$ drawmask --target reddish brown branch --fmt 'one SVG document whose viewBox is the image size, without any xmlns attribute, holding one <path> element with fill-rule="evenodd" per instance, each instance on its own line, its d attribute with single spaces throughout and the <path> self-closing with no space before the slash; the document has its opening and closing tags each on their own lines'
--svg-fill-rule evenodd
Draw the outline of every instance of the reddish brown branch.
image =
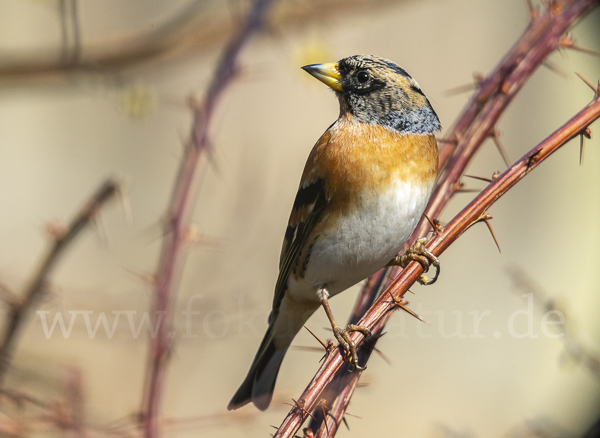
<svg viewBox="0 0 600 438">
<path fill-rule="evenodd" d="M 454 185 L 459 179 L 470 160 L 486 138 L 492 133 L 499 118 L 526 81 L 544 61 L 548 55 L 559 47 L 561 37 L 575 21 L 583 16 L 598 4 L 598 0 L 564 0 L 554 2 L 552 8 L 543 14 L 536 14 L 524 33 L 498 66 L 481 84 L 478 91 L 466 106 L 461 115 L 446 137 L 458 139 L 456 143 L 445 143 L 440 152 L 440 166 L 443 170 L 439 178 L 439 182 L 428 207 L 427 214 L 431 217 L 437 217 L 455 191 Z M 427 230 L 427 223 L 422 220 L 415 235 L 423 235 Z"/>
<path fill-rule="evenodd" d="M 426 248 L 437 256 L 444 252 L 458 237 L 474 224 L 478 222 L 486 212 L 488 208 L 534 168 L 560 147 L 583 131 L 600 116 L 600 95 L 597 91 L 594 100 L 566 123 L 520 159 L 491 183 L 440 231 L 430 239 Z M 290 437 L 298 430 L 305 419 L 304 410 L 313 410 L 321 400 L 323 392 L 336 373 L 344 366 L 344 360 L 337 348 L 328 355 L 298 401 L 304 407 L 302 411 L 294 409 L 290 412 L 275 435 L 275 437 Z M 421 265 L 411 262 L 376 301 L 358 323 L 375 331 L 396 306 L 389 298 L 388 292 L 398 301 L 422 273 Z M 361 335 L 353 334 L 352 338 L 358 346 L 365 342 Z"/>
<path fill-rule="evenodd" d="M 10 304 L 4 325 L 2 340 L 0 344 L 0 385 L 2 382 L 8 369 L 18 335 L 19 330 L 31 311 L 47 291 L 48 279 L 67 248 L 75 239 L 94 219 L 102 206 L 119 192 L 119 187 L 117 181 L 111 179 L 104 182 L 72 220 L 66 229 L 56 234 L 47 252 L 25 290 L 20 301 Z"/>
<path fill-rule="evenodd" d="M 194 109 L 191 139 L 181 163 L 173 191 L 167 215 L 166 230 L 155 280 L 153 325 L 157 328 L 156 336 L 151 340 L 149 364 L 147 371 L 143 407 L 144 433 L 146 437 L 153 438 L 159 436 L 159 411 L 165 375 L 165 364 L 174 334 L 170 315 L 185 258 L 184 249 L 185 237 L 190 225 L 193 210 L 202 178 L 205 170 L 210 147 L 209 126 L 216 106 L 223 93 L 233 80 L 237 71 L 239 54 L 252 35 L 262 26 L 267 11 L 273 0 L 256 0 L 246 20 L 226 47 L 202 102 L 195 104 Z"/>
<path fill-rule="evenodd" d="M 545 60 L 548 55 L 559 47 L 562 36 L 575 21 L 591 10 L 599 2 L 592 0 L 564 0 L 554 2 L 551 9 L 542 14 L 535 11 L 531 15 L 532 19 L 528 27 L 496 68 L 484 79 L 477 80 L 478 88 L 451 129 L 446 134 L 440 153 L 440 175 L 436 189 L 430 201 L 425 218 L 421 221 L 407 245 L 412 245 L 418 237 L 425 235 L 431 225 L 427 217 L 437 218 L 455 192 L 460 191 L 460 178 L 475 153 L 489 136 L 495 133 L 495 126 L 501 115 L 526 81 Z M 347 405 L 360 374 L 352 372 L 351 377 L 342 372 L 328 392 L 333 399 L 339 393 L 337 400 L 328 399 L 333 412 L 344 413 L 345 407 L 335 407 L 339 403 Z M 357 317 L 364 314 L 372 303 L 373 291 L 367 286 L 359 296 L 353 311 L 352 321 L 356 321 Z M 339 426 L 341 418 L 330 414 L 329 429 Z M 400 273 L 400 268 L 388 269 L 388 274 L 392 279 Z M 311 429 L 316 430 L 318 426 L 311 423 Z M 364 352 L 365 359 L 370 353 Z M 360 349 L 369 348 L 370 344 Z"/>
</svg>

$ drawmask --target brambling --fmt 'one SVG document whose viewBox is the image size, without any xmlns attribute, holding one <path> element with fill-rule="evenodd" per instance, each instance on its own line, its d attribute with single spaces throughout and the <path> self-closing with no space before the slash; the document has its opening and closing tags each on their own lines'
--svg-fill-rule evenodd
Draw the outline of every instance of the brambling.
<svg viewBox="0 0 600 438">
<path fill-rule="evenodd" d="M 228 409 L 236 409 L 252 401 L 260 410 L 265 410 L 270 403 L 279 369 L 285 354 L 295 336 L 315 310 L 323 306 L 339 344 L 349 353 L 351 363 L 358 368 L 356 348 L 348 333 L 356 330 L 366 336 L 371 334 L 369 328 L 353 325 L 342 330 L 335 322 L 329 304 L 330 298 L 371 275 L 386 265 L 405 265 L 412 260 L 419 261 L 427 270 L 430 259 L 439 271 L 438 260 L 424 249 L 421 241 L 402 256 L 396 257 L 413 232 L 426 207 L 436 179 L 438 166 L 438 150 L 434 133 L 441 128 L 438 117 L 418 84 L 405 70 L 389 60 L 369 55 L 356 55 L 331 63 L 309 65 L 302 68 L 334 90 L 340 105 L 340 116 L 324 133 L 313 148 L 306 163 L 285 234 L 280 257 L 279 272 L 268 328 L 246 378 L 228 405 Z"/>
</svg>

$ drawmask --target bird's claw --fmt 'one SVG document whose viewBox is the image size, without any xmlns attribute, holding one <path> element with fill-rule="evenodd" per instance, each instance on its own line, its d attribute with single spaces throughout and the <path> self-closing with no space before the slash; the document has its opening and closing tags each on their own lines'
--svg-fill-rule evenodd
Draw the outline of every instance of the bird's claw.
<svg viewBox="0 0 600 438">
<path fill-rule="evenodd" d="M 339 344 L 345 352 L 349 354 L 349 362 L 355 369 L 361 371 L 366 369 L 366 366 L 362 367 L 358 364 L 358 359 L 356 349 L 356 345 L 350 337 L 350 332 L 360 332 L 366 337 L 371 336 L 371 330 L 364 326 L 350 324 L 344 329 L 337 327 L 334 330 L 334 334 Z"/>
<path fill-rule="evenodd" d="M 440 272 L 440 264 L 438 258 L 431 253 L 424 245 L 428 240 L 425 238 L 421 238 L 403 254 L 393 259 L 388 265 L 396 265 L 405 268 L 410 262 L 415 261 L 419 263 L 423 268 L 424 272 L 428 272 L 429 268 L 433 265 L 436 270 L 435 275 L 430 279 L 424 275 L 419 278 L 418 282 L 423 285 L 429 285 L 435 283 L 439 276 Z"/>
</svg>

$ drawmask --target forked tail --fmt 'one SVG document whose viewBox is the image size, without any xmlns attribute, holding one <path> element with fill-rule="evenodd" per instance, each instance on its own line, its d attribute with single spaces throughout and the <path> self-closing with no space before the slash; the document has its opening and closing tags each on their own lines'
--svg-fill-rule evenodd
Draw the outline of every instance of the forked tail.
<svg viewBox="0 0 600 438">
<path fill-rule="evenodd" d="M 252 401 L 257 408 L 264 411 L 269 405 L 271 401 L 277 376 L 287 348 L 276 350 L 274 342 L 274 325 L 273 321 L 269 326 L 256 355 L 249 371 L 245 379 L 229 403 L 227 409 L 232 410 L 237 409 Z"/>
</svg>

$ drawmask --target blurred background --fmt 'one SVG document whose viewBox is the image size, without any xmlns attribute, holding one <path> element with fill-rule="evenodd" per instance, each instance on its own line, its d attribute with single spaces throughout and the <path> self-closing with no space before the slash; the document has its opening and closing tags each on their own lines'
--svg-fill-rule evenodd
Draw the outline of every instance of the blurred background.
<svg viewBox="0 0 600 438">
<path fill-rule="evenodd" d="M 87 436 L 134 435 L 142 400 L 149 334 L 143 318 L 152 307 L 151 278 L 156 269 L 162 236 L 162 223 L 192 121 L 187 99 L 203 94 L 223 47 L 249 9 L 249 1 L 135 0 L 3 0 L 0 4 L 0 277 L 4 296 L 21 294 L 50 241 L 49 232 L 66 224 L 105 178 L 118 175 L 126 186 L 125 200 L 104 207 L 95 226 L 71 245 L 51 279 L 49 292 L 25 325 L 4 386 L 60 409 L 74 374 L 80 383 Z M 318 367 L 319 349 L 292 348 L 284 362 L 271 408 L 263 414 L 250 405 L 233 413 L 224 408 L 246 374 L 264 331 L 277 275 L 280 245 L 304 162 L 313 144 L 338 115 L 338 104 L 329 89 L 299 69 L 304 64 L 334 61 L 353 54 L 375 54 L 396 61 L 419 82 L 446 128 L 450 127 L 471 94 L 449 92 L 473 82 L 473 73 L 489 73 L 525 29 L 530 18 L 524 0 L 385 1 L 287 0 L 275 3 L 266 26 L 241 53 L 241 73 L 219 104 L 211 131 L 214 148 L 194 212 L 194 231 L 173 315 L 176 332 L 168 364 L 162 408 L 165 436 L 181 437 L 207 435 L 218 437 L 268 436 L 279 423 Z M 573 140 L 522 181 L 490 210 L 501 254 L 483 224 L 472 228 L 441 256 L 442 276 L 433 287 L 412 287 L 411 308 L 430 323 L 426 325 L 399 311 L 393 317 L 373 356 L 349 407 L 349 431 L 342 426 L 338 436 L 433 437 L 581 436 L 600 415 L 600 363 L 591 359 L 600 357 L 600 171 L 600 153 L 595 124 L 580 166 L 578 140 Z M 524 154 L 590 101 L 593 93 L 573 72 L 596 83 L 600 73 L 599 57 L 564 49 L 550 57 L 519 94 L 497 125 L 511 163 Z M 41 408 L 5 398 L 0 409 L 1 435 L 71 436 Z M 600 51 L 600 10 L 595 10 L 571 30 L 578 46 Z M 490 139 L 478 154 L 466 173 L 486 177 L 507 167 Z M 347 319 L 359 289 L 358 285 L 331 301 L 338 321 Z M 324 312 L 318 312 L 307 325 L 322 338 L 332 338 Z M 440 220 L 445 223 L 475 195 L 457 193 Z M 294 342 L 295 347 L 319 347 L 310 334 L 301 333 Z M 464 179 L 468 188 L 483 189 L 482 181 Z M 63 67 L 71 61 L 83 61 L 86 68 Z M 103 314 L 109 324 L 91 332 Z"/>
</svg>

